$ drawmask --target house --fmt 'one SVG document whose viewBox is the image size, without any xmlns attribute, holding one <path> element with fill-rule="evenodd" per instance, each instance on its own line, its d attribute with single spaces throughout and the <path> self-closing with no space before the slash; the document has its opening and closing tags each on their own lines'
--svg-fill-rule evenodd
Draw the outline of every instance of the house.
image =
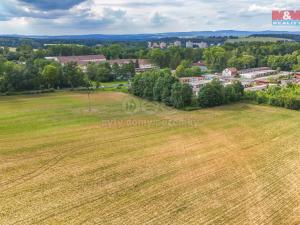
<svg viewBox="0 0 300 225">
<path fill-rule="evenodd" d="M 193 48 L 193 42 L 189 41 L 187 42 L 186 43 L 186 48 Z"/>
<path fill-rule="evenodd" d="M 181 47 L 181 41 L 178 41 L 178 40 L 174 42 L 174 46 L 177 47 Z"/>
<path fill-rule="evenodd" d="M 200 42 L 199 46 L 198 44 L 199 48 L 203 48 L 201 49 L 205 48 L 208 48 L 208 44 L 205 42 Z"/>
<path fill-rule="evenodd" d="M 190 84 L 195 83 L 200 81 L 205 80 L 205 78 L 201 76 L 197 76 L 199 77 L 185 77 L 179 78 L 180 82 L 182 83 L 186 83 Z"/>
<path fill-rule="evenodd" d="M 161 42 L 159 45 L 159 48 L 164 49 L 168 46 L 167 45 L 165 42 Z"/>
<path fill-rule="evenodd" d="M 152 70 L 152 69 L 156 68 L 156 66 L 152 64 L 150 60 L 148 59 L 138 59 L 138 62 L 139 66 L 140 67 L 136 68 L 136 72 L 143 72 L 148 70 Z"/>
<path fill-rule="evenodd" d="M 209 47 L 207 46 L 209 45 L 205 42 L 202 42 L 198 43 L 192 43 L 202 49 Z"/>
<path fill-rule="evenodd" d="M 194 95 L 198 95 L 199 92 L 202 87 L 207 84 L 211 82 L 211 80 L 205 80 L 205 78 L 203 77 L 182 77 L 184 78 L 179 78 L 179 79 L 181 83 L 185 83 L 189 84 L 192 88 L 193 92 Z"/>
<path fill-rule="evenodd" d="M 193 94 L 197 96 L 202 87 L 203 87 L 207 84 L 211 82 L 212 81 L 206 80 L 200 80 L 200 81 L 190 84 L 192 86 Z"/>
<path fill-rule="evenodd" d="M 296 72 L 298 73 L 295 73 L 295 78 L 300 79 L 300 72 Z"/>
<path fill-rule="evenodd" d="M 194 66 L 196 66 L 200 68 L 202 70 L 200 71 L 206 72 L 208 69 L 205 63 L 201 61 L 198 61 L 198 62 L 191 64 Z"/>
<path fill-rule="evenodd" d="M 227 77 L 234 77 L 238 75 L 238 70 L 236 68 L 232 67 L 233 68 L 226 68 L 224 71 L 223 69 L 222 76 Z"/>
<path fill-rule="evenodd" d="M 147 45 L 149 49 L 158 48 L 164 49 L 167 48 L 167 43 L 163 42 L 158 43 L 154 42 L 155 43 L 150 42 L 149 41 Z"/>
</svg>

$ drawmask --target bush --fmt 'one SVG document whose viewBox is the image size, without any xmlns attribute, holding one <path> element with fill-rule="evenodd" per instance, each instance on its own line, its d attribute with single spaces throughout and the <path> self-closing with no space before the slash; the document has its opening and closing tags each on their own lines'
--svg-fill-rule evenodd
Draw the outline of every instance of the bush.
<svg viewBox="0 0 300 225">
<path fill-rule="evenodd" d="M 193 95 L 191 86 L 187 84 L 182 84 L 179 82 L 177 82 L 172 85 L 171 95 L 170 100 L 171 100 L 171 104 L 176 108 L 181 108 L 192 105 L 191 104 L 192 99 L 192 95 Z"/>
<path fill-rule="evenodd" d="M 264 92 L 259 91 L 258 93 L 257 91 L 256 100 L 259 104 L 261 104 L 268 103 L 268 99 L 265 94 Z"/>
<path fill-rule="evenodd" d="M 269 104 L 273 106 L 283 107 L 284 105 L 284 100 L 280 97 L 270 96 L 269 99 Z"/>
<path fill-rule="evenodd" d="M 250 91 L 245 91 L 244 95 L 244 99 L 247 100 L 256 101 L 256 92 Z"/>
<path fill-rule="evenodd" d="M 299 110 L 300 108 L 300 98 L 298 97 L 287 97 L 285 100 L 284 104 L 285 108 L 296 110 Z"/>
<path fill-rule="evenodd" d="M 264 91 L 250 92 L 245 92 L 244 100 L 245 99 L 250 100 L 254 100 L 260 104 L 261 104 L 265 103 L 273 106 L 284 107 L 289 109 L 298 110 L 300 109 L 300 85 L 299 85 L 292 84 L 285 87 L 271 87 Z"/>
<path fill-rule="evenodd" d="M 203 86 L 199 92 L 198 97 L 198 103 L 200 107 L 205 108 L 217 106 L 222 105 L 225 101 L 224 87 L 222 85 L 219 80 L 215 80 L 210 83 L 206 84 L 204 87 Z"/>
</svg>

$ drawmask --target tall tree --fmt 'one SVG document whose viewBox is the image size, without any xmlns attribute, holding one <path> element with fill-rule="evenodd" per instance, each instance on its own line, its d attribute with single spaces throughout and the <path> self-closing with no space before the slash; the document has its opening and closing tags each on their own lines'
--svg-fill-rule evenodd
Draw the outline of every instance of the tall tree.
<svg viewBox="0 0 300 225">
<path fill-rule="evenodd" d="M 55 86 L 58 82 L 59 72 L 58 68 L 53 65 L 46 65 L 42 73 L 42 78 L 44 82 L 44 83 L 47 87 L 48 88 L 54 88 Z"/>
<path fill-rule="evenodd" d="M 224 87 L 222 85 L 219 80 L 215 80 L 201 88 L 198 95 L 198 102 L 199 106 L 204 107 L 202 108 L 217 106 L 221 105 L 224 103 L 225 99 Z"/>
</svg>

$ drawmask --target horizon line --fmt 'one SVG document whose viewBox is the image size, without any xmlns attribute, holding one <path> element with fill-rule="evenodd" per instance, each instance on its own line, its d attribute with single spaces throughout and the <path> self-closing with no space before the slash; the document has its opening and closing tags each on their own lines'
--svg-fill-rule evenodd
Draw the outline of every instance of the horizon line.
<svg viewBox="0 0 300 225">
<path fill-rule="evenodd" d="M 154 33 L 149 32 L 141 33 L 119 33 L 115 34 L 111 33 L 110 34 L 100 33 L 96 33 L 76 34 L 57 34 L 53 35 L 41 34 L 40 35 L 34 34 L 0 34 L 0 36 L 27 36 L 44 37 L 48 37 L 67 36 L 81 36 L 94 35 L 113 36 L 122 36 L 127 35 L 131 36 L 138 35 L 157 35 L 181 33 L 185 33 L 204 32 L 226 32 L 230 31 L 235 32 L 280 32 L 285 33 L 283 32 L 290 33 L 300 33 L 300 31 L 296 31 L 278 30 L 239 30 L 229 29 L 227 30 L 204 30 L 184 31 L 180 31 L 162 32 Z"/>
</svg>

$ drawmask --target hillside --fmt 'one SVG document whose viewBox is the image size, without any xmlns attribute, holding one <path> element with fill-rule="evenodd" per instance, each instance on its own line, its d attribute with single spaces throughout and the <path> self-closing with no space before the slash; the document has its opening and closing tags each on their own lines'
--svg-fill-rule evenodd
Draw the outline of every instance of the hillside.
<svg viewBox="0 0 300 225">
<path fill-rule="evenodd" d="M 40 48 L 45 45 L 58 44 L 75 44 L 91 46 L 99 44 L 103 44 L 119 42 L 134 43 L 138 44 L 150 41 L 160 41 L 173 42 L 176 40 L 189 41 L 187 40 L 198 42 L 202 41 L 207 42 L 210 44 L 223 44 L 226 39 L 230 38 L 230 40 L 236 41 L 239 36 L 240 38 L 247 37 L 266 37 L 282 38 L 292 40 L 299 42 L 300 32 L 278 31 L 249 31 L 227 30 L 219 30 L 217 31 L 202 31 L 180 32 L 158 33 L 132 34 L 96 34 L 74 35 L 54 35 L 50 36 L 40 35 L 18 35 L 14 34 L 4 35 L 5 34 L 0 35 L 0 46 L 6 46 L 15 47 L 26 44 L 34 47 L 35 48 Z"/>
<path fill-rule="evenodd" d="M 243 103 L 192 112 L 179 111 L 131 97 L 126 94 L 114 92 L 99 92 L 91 94 L 91 111 L 89 106 L 87 93 L 58 93 L 30 96 L 0 97 L 0 224 L 181 224 L 299 224 L 300 184 L 300 112 L 272 107 L 252 105 Z"/>
<path fill-rule="evenodd" d="M 212 37 L 212 36 L 216 37 L 235 36 L 240 37 L 254 35 L 300 35 L 300 32 L 284 31 L 273 31 L 269 30 L 263 31 L 251 31 L 229 30 L 218 30 L 214 31 L 201 31 L 179 32 L 153 33 L 135 34 L 96 34 L 74 35 L 54 35 L 50 36 L 42 35 L 18 35 L 14 34 L 0 35 L 0 37 L 26 38 L 56 40 L 54 39 L 62 40 L 66 39 L 67 40 L 84 40 L 91 39 L 95 40 L 124 41 L 143 41 L 159 39 L 163 38 L 176 37 Z"/>
</svg>

